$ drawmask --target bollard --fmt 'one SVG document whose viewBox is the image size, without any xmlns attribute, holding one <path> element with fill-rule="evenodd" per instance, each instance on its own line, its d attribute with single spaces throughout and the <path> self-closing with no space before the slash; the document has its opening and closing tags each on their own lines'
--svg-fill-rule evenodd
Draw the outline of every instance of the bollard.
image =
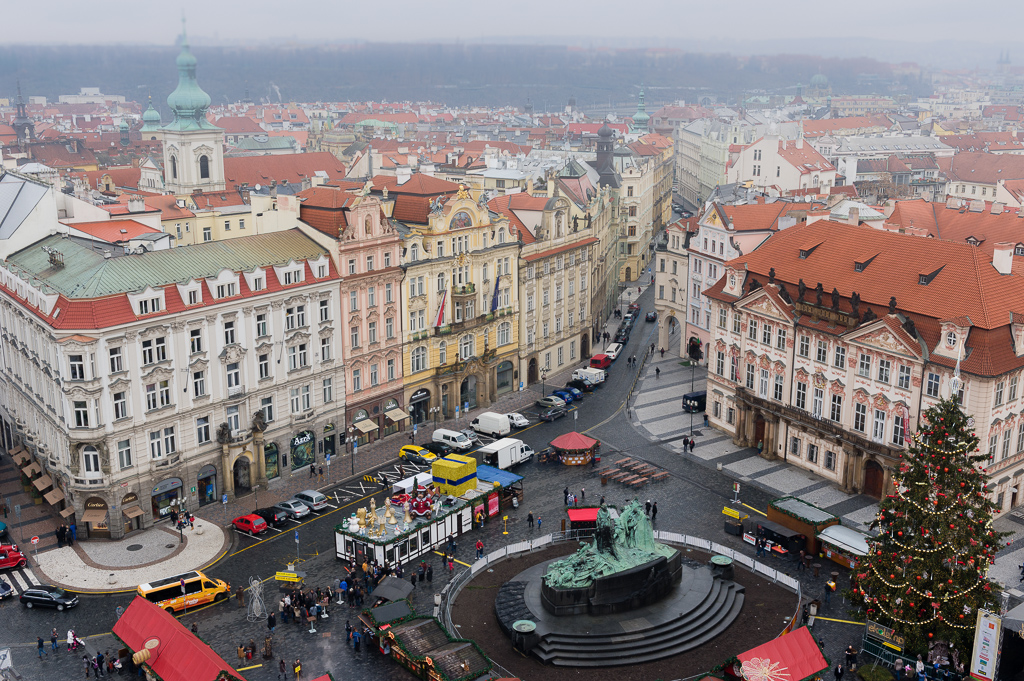
<svg viewBox="0 0 1024 681">
<path fill-rule="evenodd" d="M 116 573 L 109 573 L 108 578 L 108 584 L 112 584 L 110 585 L 116 584 L 117 580 L 115 574 Z"/>
<path fill-rule="evenodd" d="M 819 575 L 819 571 L 821 567 L 821 563 L 814 563 L 812 566 L 814 570 L 814 577 L 818 577 Z"/>
</svg>

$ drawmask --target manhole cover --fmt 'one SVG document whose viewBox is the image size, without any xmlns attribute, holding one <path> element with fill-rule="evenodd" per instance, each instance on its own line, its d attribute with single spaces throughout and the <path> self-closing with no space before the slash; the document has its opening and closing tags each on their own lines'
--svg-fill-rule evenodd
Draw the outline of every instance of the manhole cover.
<svg viewBox="0 0 1024 681">
<path fill-rule="evenodd" d="M 171 549 L 175 548 L 175 545 L 173 544 L 166 544 L 164 548 Z"/>
<path fill-rule="evenodd" d="M 136 551 L 144 548 L 143 545 L 137 544 L 133 544 L 126 547 L 127 552 L 128 551 Z"/>
</svg>

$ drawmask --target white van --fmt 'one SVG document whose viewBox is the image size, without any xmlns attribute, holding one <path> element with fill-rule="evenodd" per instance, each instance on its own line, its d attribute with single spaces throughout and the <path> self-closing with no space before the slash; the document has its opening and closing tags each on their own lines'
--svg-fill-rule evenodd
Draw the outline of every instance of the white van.
<svg viewBox="0 0 1024 681">
<path fill-rule="evenodd" d="M 433 432 L 432 441 L 445 444 L 457 451 L 464 451 L 473 447 L 473 442 L 463 433 L 446 429 L 438 429 Z"/>
<path fill-rule="evenodd" d="M 613 360 L 617 359 L 617 358 L 622 350 L 622 345 L 618 343 L 612 343 L 605 349 L 604 353 Z"/>
<path fill-rule="evenodd" d="M 598 385 L 602 383 L 606 380 L 606 372 L 600 369 L 586 368 L 573 370 L 572 378 L 575 380 L 581 380 L 587 382 L 592 385 Z"/>
<path fill-rule="evenodd" d="M 494 438 L 498 438 L 510 433 L 511 429 L 508 417 L 503 414 L 499 414 L 492 412 L 483 412 L 471 421 L 471 427 L 478 433 L 489 435 Z"/>
</svg>

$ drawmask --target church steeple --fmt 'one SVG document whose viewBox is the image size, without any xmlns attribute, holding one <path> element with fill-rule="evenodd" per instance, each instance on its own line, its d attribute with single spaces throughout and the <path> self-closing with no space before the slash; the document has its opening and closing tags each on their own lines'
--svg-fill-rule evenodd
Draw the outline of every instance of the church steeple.
<svg viewBox="0 0 1024 681">
<path fill-rule="evenodd" d="M 217 128 L 206 120 L 206 113 L 211 103 L 211 98 L 199 85 L 196 78 L 196 57 L 191 53 L 183 17 L 182 22 L 183 26 L 181 51 L 176 60 L 179 76 L 178 86 L 168 97 L 167 102 L 174 117 L 172 121 L 165 129 L 188 130 Z"/>
<path fill-rule="evenodd" d="M 643 85 L 642 84 L 638 95 L 638 106 L 637 111 L 633 116 L 633 123 L 630 130 L 635 133 L 645 134 L 650 131 L 648 125 L 650 117 L 646 112 L 645 101 L 645 95 Z"/>
<path fill-rule="evenodd" d="M 27 109 L 23 99 L 19 80 L 17 83 L 17 92 L 16 115 L 12 122 L 12 126 L 16 133 L 19 145 L 23 145 L 29 141 L 35 138 L 34 129 L 34 123 L 27 113 Z"/>
</svg>

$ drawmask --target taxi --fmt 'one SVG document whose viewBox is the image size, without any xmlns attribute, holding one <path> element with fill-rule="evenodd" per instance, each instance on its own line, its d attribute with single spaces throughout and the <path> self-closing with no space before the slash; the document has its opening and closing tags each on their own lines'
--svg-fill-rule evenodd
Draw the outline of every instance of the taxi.
<svg viewBox="0 0 1024 681">
<path fill-rule="evenodd" d="M 423 447 L 415 445 L 404 445 L 399 452 L 399 458 L 413 463 L 428 464 L 438 459 L 436 454 Z"/>
</svg>

